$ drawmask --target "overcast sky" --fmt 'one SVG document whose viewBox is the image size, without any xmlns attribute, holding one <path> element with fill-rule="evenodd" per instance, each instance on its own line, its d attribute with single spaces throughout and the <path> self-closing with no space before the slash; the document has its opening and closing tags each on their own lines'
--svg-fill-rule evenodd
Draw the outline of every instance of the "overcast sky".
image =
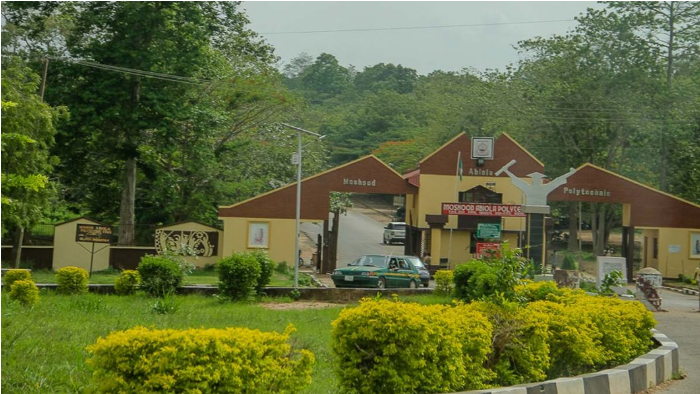
<svg viewBox="0 0 700 394">
<path fill-rule="evenodd" d="M 315 57 L 324 52 L 334 54 L 343 66 L 354 65 L 359 70 L 378 63 L 393 63 L 416 69 L 422 75 L 435 70 L 456 71 L 466 68 L 481 70 L 497 68 L 502 70 L 507 64 L 518 61 L 519 55 L 512 47 L 520 40 L 540 36 L 547 37 L 553 34 L 564 34 L 576 24 L 572 19 L 590 7 L 600 7 L 594 2 L 402 2 L 283 2 L 251 1 L 242 3 L 251 22 L 250 27 L 275 47 L 276 53 L 285 63 L 303 51 Z M 476 24 L 497 24 L 501 25 L 424 29 L 293 34 L 288 32 L 303 32 L 325 30 L 396 28 Z M 543 22 L 567 20 L 562 22 Z"/>
</svg>

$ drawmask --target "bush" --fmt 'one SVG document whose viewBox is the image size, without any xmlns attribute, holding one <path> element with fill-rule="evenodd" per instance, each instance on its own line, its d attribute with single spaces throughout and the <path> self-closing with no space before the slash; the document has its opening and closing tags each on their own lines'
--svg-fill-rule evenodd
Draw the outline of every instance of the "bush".
<svg viewBox="0 0 700 394">
<path fill-rule="evenodd" d="M 438 270 L 435 274 L 435 284 L 436 284 L 434 292 L 436 295 L 440 295 L 447 296 L 451 295 L 454 289 L 454 285 L 453 282 L 454 278 L 453 271 L 449 270 Z"/>
<path fill-rule="evenodd" d="M 486 387 L 485 382 L 492 378 L 492 373 L 483 367 L 490 349 L 491 325 L 484 316 L 461 305 L 454 307 L 442 305 L 422 305 L 381 300 L 364 299 L 357 308 L 345 308 L 332 324 L 332 350 L 337 360 L 336 372 L 343 390 L 348 392 L 373 393 L 445 392 Z"/>
<path fill-rule="evenodd" d="M 55 274 L 57 286 L 57 292 L 61 294 L 80 294 L 88 292 L 88 272 L 83 268 L 69 266 L 58 269 Z"/>
<path fill-rule="evenodd" d="M 561 269 L 568 270 L 577 270 L 578 268 L 578 263 L 574 260 L 572 255 L 568 254 L 566 255 L 565 255 L 564 259 L 561 265 Z"/>
<path fill-rule="evenodd" d="M 489 299 L 497 301 L 503 300 L 514 301 L 516 296 L 514 289 L 520 282 L 521 277 L 527 272 L 528 262 L 521 256 L 519 249 L 510 249 L 508 243 L 504 242 L 497 255 L 479 260 L 471 260 L 464 264 L 458 265 L 454 271 L 455 294 L 457 298 L 467 302 L 476 300 Z"/>
<path fill-rule="evenodd" d="M 126 295 L 133 294 L 141 283 L 141 277 L 138 271 L 134 270 L 124 270 L 115 280 L 115 292 L 120 295 Z"/>
<path fill-rule="evenodd" d="M 171 259 L 163 256 L 146 255 L 141 260 L 137 268 L 141 278 L 141 289 L 152 295 L 161 297 L 167 294 L 172 294 L 180 287 L 184 279 L 184 275 L 179 264 Z"/>
<path fill-rule="evenodd" d="M 293 273 L 290 267 L 285 261 L 281 261 L 276 264 L 275 271 L 281 274 L 286 275 L 293 275 Z"/>
<path fill-rule="evenodd" d="M 23 306 L 32 306 L 36 304 L 39 300 L 39 290 L 33 281 L 25 279 L 20 279 L 13 282 L 10 288 L 9 299 L 20 302 Z"/>
<path fill-rule="evenodd" d="M 266 252 L 262 251 L 255 251 L 251 253 L 253 255 L 260 266 L 261 271 L 255 288 L 257 294 L 262 296 L 264 287 L 266 287 L 270 282 L 274 271 L 276 266 L 275 263 L 269 256 Z"/>
<path fill-rule="evenodd" d="M 294 330 L 292 325 L 282 334 L 244 328 L 167 330 L 153 330 L 141 327 L 111 333 L 105 338 L 99 338 L 95 344 L 87 347 L 90 357 L 87 362 L 94 370 L 93 377 L 98 385 L 98 392 L 119 392 L 142 393 L 165 392 L 216 393 L 297 393 L 310 383 L 314 357 L 310 351 L 294 349 L 288 342 L 289 336 Z"/>
<path fill-rule="evenodd" d="M 4 286 L 8 289 L 10 289 L 12 285 L 15 281 L 22 280 L 26 280 L 30 281 L 32 280 L 31 276 L 31 272 L 26 270 L 13 269 L 6 272 L 4 278 L 3 276 L 3 280 Z"/>
<path fill-rule="evenodd" d="M 544 282 L 529 283 L 516 286 L 515 289 L 516 296 L 519 301 L 530 302 L 548 300 L 552 300 L 565 294 L 568 289 L 560 289 L 555 282 L 549 281 L 542 281 Z"/>
<path fill-rule="evenodd" d="M 219 289 L 222 296 L 235 300 L 245 300 L 249 299 L 255 294 L 255 290 L 261 273 L 260 265 L 254 256 L 250 253 L 238 252 L 229 257 L 218 261 L 216 267 L 219 278 Z"/>
<path fill-rule="evenodd" d="M 497 377 L 491 382 L 498 386 L 509 386 L 529 382 L 544 381 L 551 362 L 549 354 L 550 350 L 548 342 L 550 334 L 547 323 L 547 315 L 540 311 L 523 308 L 516 303 L 503 300 L 499 302 L 475 302 L 468 306 L 486 315 L 493 326 L 492 348 L 486 366 L 495 372 Z"/>
</svg>

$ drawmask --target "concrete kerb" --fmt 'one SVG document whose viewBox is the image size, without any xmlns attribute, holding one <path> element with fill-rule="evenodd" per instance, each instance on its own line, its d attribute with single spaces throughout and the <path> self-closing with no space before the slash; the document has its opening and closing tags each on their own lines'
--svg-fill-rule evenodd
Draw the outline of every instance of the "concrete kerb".
<svg viewBox="0 0 700 394">
<path fill-rule="evenodd" d="M 659 286 L 663 289 L 672 291 L 688 295 L 693 295 L 697 296 L 700 292 L 700 291 L 687 288 L 679 288 L 663 286 Z"/>
<path fill-rule="evenodd" d="M 501 388 L 461 392 L 455 394 L 531 394 L 537 393 L 552 394 L 631 394 L 641 392 L 671 379 L 679 374 L 678 345 L 663 334 L 653 329 L 653 339 L 659 346 L 627 364 L 610 369 L 569 378 L 561 378 L 543 382 L 533 383 Z"/>
</svg>

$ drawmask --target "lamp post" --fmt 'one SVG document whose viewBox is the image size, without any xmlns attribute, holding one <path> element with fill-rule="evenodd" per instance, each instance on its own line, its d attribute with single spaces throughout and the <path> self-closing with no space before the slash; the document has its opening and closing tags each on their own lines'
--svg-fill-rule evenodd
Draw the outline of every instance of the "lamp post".
<svg viewBox="0 0 700 394">
<path fill-rule="evenodd" d="M 298 289 L 299 265 L 299 261 L 300 249 L 299 244 L 300 222 L 301 185 L 302 163 L 302 132 L 317 137 L 319 140 L 325 138 L 325 135 L 321 135 L 301 128 L 282 123 L 282 125 L 297 131 L 298 135 L 297 167 L 297 177 L 296 200 L 296 220 L 295 243 L 295 253 L 293 261 L 294 267 L 294 288 Z"/>
</svg>

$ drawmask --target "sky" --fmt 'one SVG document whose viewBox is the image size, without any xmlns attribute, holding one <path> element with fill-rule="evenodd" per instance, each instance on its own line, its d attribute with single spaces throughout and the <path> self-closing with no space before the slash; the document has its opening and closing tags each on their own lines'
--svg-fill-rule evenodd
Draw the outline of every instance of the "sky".
<svg viewBox="0 0 700 394">
<path fill-rule="evenodd" d="M 324 52 L 332 54 L 345 66 L 354 65 L 360 72 L 364 67 L 382 63 L 393 63 L 416 69 L 422 75 L 436 70 L 457 71 L 467 68 L 483 71 L 487 69 L 504 69 L 507 64 L 517 62 L 521 55 L 512 47 L 520 40 L 541 36 L 548 37 L 554 34 L 564 34 L 575 26 L 574 17 L 585 12 L 588 7 L 600 8 L 595 2 L 552 1 L 548 2 L 410 2 L 403 1 L 387 2 L 333 2 L 329 1 L 299 2 L 246 1 L 242 5 L 251 21 L 250 28 L 260 34 L 273 46 L 283 62 L 287 62 L 304 51 L 314 57 Z M 456 25 L 476 25 L 491 24 L 486 26 L 381 30 L 365 30 L 370 29 Z M 293 34 L 291 32 L 327 31 L 348 29 L 364 31 Z M 536 22 L 522 24 L 516 22 Z"/>
</svg>

